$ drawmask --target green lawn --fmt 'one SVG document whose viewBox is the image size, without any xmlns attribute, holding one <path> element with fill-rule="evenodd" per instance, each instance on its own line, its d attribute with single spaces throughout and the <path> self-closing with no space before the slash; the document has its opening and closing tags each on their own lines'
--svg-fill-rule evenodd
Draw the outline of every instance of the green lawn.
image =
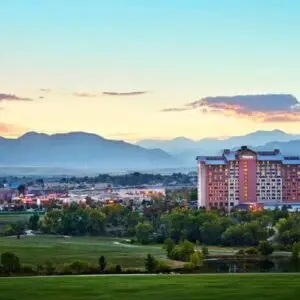
<svg viewBox="0 0 300 300">
<path fill-rule="evenodd" d="M 109 264 L 114 265 L 119 264 L 123 267 L 143 267 L 145 258 L 148 253 L 152 254 L 157 258 L 165 258 L 165 252 L 161 246 L 148 246 L 120 244 L 118 239 L 109 238 L 77 237 L 67 237 L 67 238 L 51 236 L 36 236 L 30 237 L 23 237 L 19 240 L 15 237 L 0 237 L 0 253 L 8 251 L 12 252 L 20 257 L 21 263 L 34 265 L 42 264 L 48 261 L 58 265 L 76 260 L 85 260 L 95 264 L 98 264 L 98 259 L 101 255 L 105 256 Z"/>
<path fill-rule="evenodd" d="M 118 299 L 127 300 L 163 300 L 167 299 L 174 300 L 222 300 L 226 299 L 235 300 L 252 300 L 273 299 L 271 300 L 299 299 L 300 291 L 300 275 L 287 274 L 277 275 L 260 274 L 258 275 L 213 275 L 191 276 L 148 276 L 140 277 L 136 276 L 112 277 L 79 277 L 33 278 L 0 278 L 0 299 L 11 300 L 21 299 L 24 300 L 34 300 L 38 299 L 51 300 L 114 300 Z"/>
</svg>

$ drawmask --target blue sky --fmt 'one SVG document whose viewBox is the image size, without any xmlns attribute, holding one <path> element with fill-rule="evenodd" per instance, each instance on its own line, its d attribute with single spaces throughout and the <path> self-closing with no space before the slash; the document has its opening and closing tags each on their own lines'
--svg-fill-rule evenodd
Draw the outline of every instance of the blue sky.
<svg viewBox="0 0 300 300">
<path fill-rule="evenodd" d="M 0 101 L 0 134 L 14 136 L 28 130 L 55 132 L 78 130 L 94 132 L 107 137 L 134 140 L 147 137 L 171 138 L 181 135 L 195 138 L 241 134 L 254 130 L 279 128 L 296 133 L 297 122 L 265 122 L 242 116 L 231 116 L 199 111 L 166 113 L 160 111 L 165 108 L 179 107 L 207 96 L 226 96 L 250 94 L 279 93 L 291 94 L 300 99 L 299 17 L 300 1 L 239 1 L 143 0 L 71 1 L 43 0 L 19 0 L 1 2 L 0 34 L 1 38 L 0 64 L 1 68 L 0 93 L 29 98 L 34 101 Z M 103 96 L 102 92 L 127 93 L 144 90 L 145 94 L 121 96 Z M 89 94 L 95 97 L 75 97 L 74 93 Z M 45 93 L 41 93 L 41 89 L 50 89 Z"/>
</svg>

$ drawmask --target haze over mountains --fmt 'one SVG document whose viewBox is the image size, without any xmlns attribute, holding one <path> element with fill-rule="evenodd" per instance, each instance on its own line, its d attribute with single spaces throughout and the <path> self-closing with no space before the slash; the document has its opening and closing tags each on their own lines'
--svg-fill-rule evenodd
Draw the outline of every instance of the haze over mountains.
<svg viewBox="0 0 300 300">
<path fill-rule="evenodd" d="M 0 137 L 0 167 L 5 168 L 9 167 L 44 168 L 52 169 L 51 173 L 59 169 L 89 170 L 95 172 L 146 171 L 168 169 L 181 170 L 185 167 L 195 167 L 195 156 L 200 155 L 210 155 L 219 154 L 222 149 L 234 149 L 243 145 L 247 145 L 259 150 L 264 150 L 278 148 L 285 154 L 300 155 L 300 135 L 292 135 L 279 130 L 259 131 L 242 136 L 231 137 L 226 139 L 208 138 L 196 141 L 182 137 L 171 140 L 143 140 L 134 145 L 123 141 L 109 140 L 94 134 L 82 132 L 76 132 L 50 135 L 30 132 L 16 139 L 9 139 Z"/>
<path fill-rule="evenodd" d="M 38 167 L 82 168 L 80 169 L 93 168 L 97 168 L 104 171 L 110 170 L 143 169 L 157 168 L 162 166 L 169 167 L 176 165 L 176 159 L 169 154 L 159 149 L 150 150 L 121 141 L 111 140 L 105 139 L 97 135 L 81 132 L 75 132 L 63 134 L 46 135 L 34 132 L 30 132 L 16 139 L 10 139 L 0 138 L 0 166 Z"/>
<path fill-rule="evenodd" d="M 159 148 L 169 153 L 181 161 L 187 164 L 193 163 L 196 156 L 201 154 L 206 155 L 212 155 L 219 154 L 222 149 L 233 149 L 245 145 L 252 146 L 253 148 L 262 150 L 278 148 L 284 153 L 289 154 L 300 154 L 300 135 L 289 134 L 279 130 L 274 130 L 270 131 L 257 131 L 246 135 L 230 137 L 225 139 L 209 138 L 202 139 L 197 141 L 181 137 L 170 140 L 154 140 L 148 139 L 137 142 L 138 145 L 148 149 Z"/>
</svg>

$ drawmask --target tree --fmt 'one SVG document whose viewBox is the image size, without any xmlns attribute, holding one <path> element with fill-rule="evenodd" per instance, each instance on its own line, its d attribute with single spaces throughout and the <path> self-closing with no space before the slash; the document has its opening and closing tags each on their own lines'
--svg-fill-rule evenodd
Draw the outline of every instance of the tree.
<svg viewBox="0 0 300 300">
<path fill-rule="evenodd" d="M 115 271 L 117 274 L 121 274 L 122 272 L 122 270 L 121 265 L 116 265 L 115 270 Z"/>
<path fill-rule="evenodd" d="M 194 266 L 195 267 L 201 267 L 203 265 L 204 257 L 203 259 L 203 254 L 199 251 L 195 251 L 192 255 L 191 253 L 190 261 Z"/>
<path fill-rule="evenodd" d="M 23 195 L 24 196 L 26 190 L 26 186 L 23 184 L 22 184 L 18 186 L 18 193 L 19 195 Z"/>
<path fill-rule="evenodd" d="M 272 245 L 273 244 L 269 244 L 271 243 L 267 241 L 260 241 L 258 246 L 257 247 L 258 252 L 263 255 L 266 256 L 271 255 L 273 253 L 274 249 Z"/>
<path fill-rule="evenodd" d="M 169 238 L 165 240 L 164 244 L 164 248 L 167 252 L 167 257 L 169 257 L 170 258 L 175 247 L 175 245 L 174 241 L 170 238 Z"/>
<path fill-rule="evenodd" d="M 14 254 L 14 253 L 9 252 L 5 252 L 1 254 L 1 263 L 5 272 L 6 272 L 9 274 L 15 273 L 19 271 L 20 271 L 21 266 L 20 262 L 19 257 Z"/>
<path fill-rule="evenodd" d="M 207 257 L 209 254 L 209 252 L 208 248 L 204 246 L 203 248 L 202 246 L 202 252 L 203 256 Z"/>
<path fill-rule="evenodd" d="M 170 259 L 171 258 L 177 260 L 188 262 L 190 261 L 190 258 L 191 256 L 194 252 L 194 245 L 190 242 L 186 240 L 175 246 L 175 247 L 171 253 Z"/>
<path fill-rule="evenodd" d="M 297 243 L 295 242 L 292 247 L 292 257 L 294 260 L 298 260 L 299 258 L 300 247 L 300 243 L 299 242 Z"/>
<path fill-rule="evenodd" d="M 141 222 L 137 224 L 136 229 L 135 227 L 136 232 L 136 236 L 139 243 L 140 242 L 142 244 L 148 244 L 150 241 L 150 239 L 152 232 L 153 229 L 151 224 L 147 221 L 146 221 L 142 223 Z"/>
<path fill-rule="evenodd" d="M 157 263 L 154 257 L 150 254 L 148 254 L 145 261 L 145 268 L 148 273 L 153 273 L 155 272 Z"/>
<path fill-rule="evenodd" d="M 105 270 L 107 263 L 107 262 L 104 256 L 100 256 L 99 261 L 99 266 L 101 271 L 103 272 Z"/>
<path fill-rule="evenodd" d="M 29 219 L 28 228 L 35 231 L 38 230 L 39 226 L 39 220 L 40 218 L 38 214 L 36 214 L 32 215 Z"/>
</svg>

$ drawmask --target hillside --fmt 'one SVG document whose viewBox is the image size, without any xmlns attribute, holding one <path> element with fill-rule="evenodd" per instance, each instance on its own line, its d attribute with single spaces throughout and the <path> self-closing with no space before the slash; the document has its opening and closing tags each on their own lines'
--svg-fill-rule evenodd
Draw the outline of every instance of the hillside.
<svg viewBox="0 0 300 300">
<path fill-rule="evenodd" d="M 109 170 L 136 169 L 167 167 L 171 167 L 176 165 L 176 160 L 170 155 L 159 149 L 145 149 L 139 146 L 130 144 L 123 141 L 111 140 L 105 139 L 97 135 L 81 132 L 75 132 L 63 134 L 46 135 L 34 132 L 30 132 L 16 139 L 10 139 L 0 138 L 0 165 L 3 167 L 43 167 L 76 168 L 95 168 Z"/>
</svg>

